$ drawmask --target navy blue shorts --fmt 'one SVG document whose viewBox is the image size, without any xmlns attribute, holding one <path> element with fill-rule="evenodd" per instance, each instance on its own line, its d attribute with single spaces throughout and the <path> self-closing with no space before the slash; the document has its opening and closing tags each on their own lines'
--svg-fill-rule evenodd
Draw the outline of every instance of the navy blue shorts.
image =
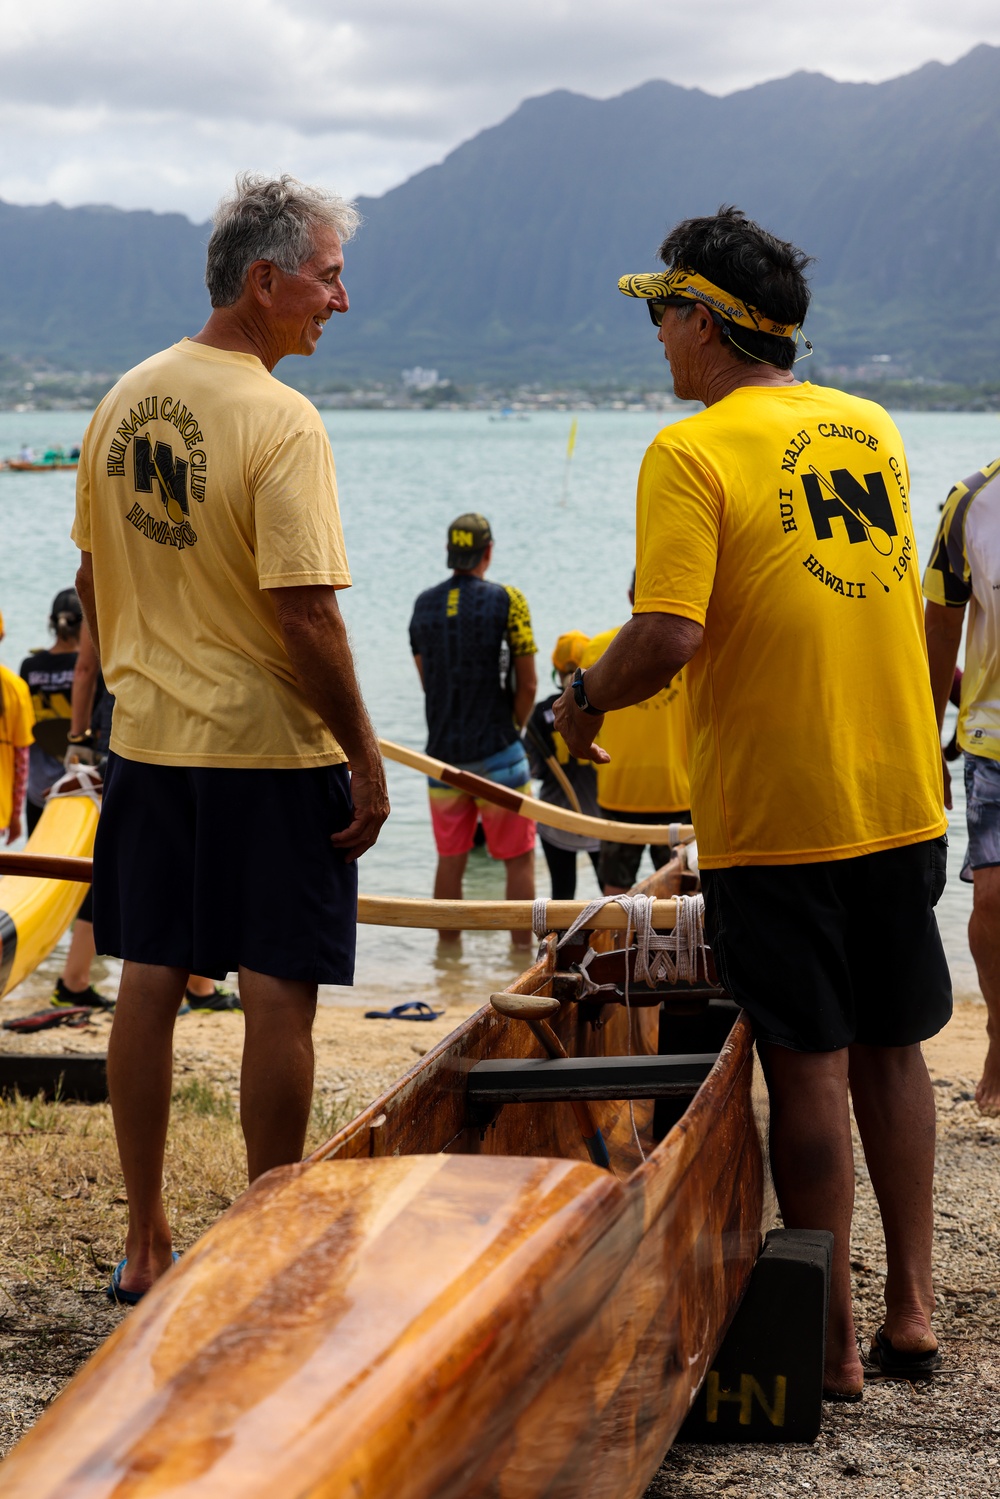
<svg viewBox="0 0 1000 1499">
<path fill-rule="evenodd" d="M 904 1046 L 924 1041 L 942 1029 L 952 1014 L 950 975 L 934 912 L 946 881 L 947 842 L 944 837 L 842 860 L 795 865 L 738 867 L 701 871 L 707 934 L 721 981 L 733 999 L 749 1012 L 756 1038 L 802 1052 L 832 1051 L 856 1043 L 878 1046 Z"/>
<path fill-rule="evenodd" d="M 190 768 L 144 764 L 111 754 L 106 765 L 103 802 L 94 851 L 94 924 L 97 952 L 139 963 L 176 967 L 217 980 L 242 966 L 270 977 L 347 986 L 353 983 L 357 909 L 357 866 L 329 844 L 330 835 L 348 826 L 352 816 L 349 773 L 344 765 L 289 770 Z"/>
</svg>

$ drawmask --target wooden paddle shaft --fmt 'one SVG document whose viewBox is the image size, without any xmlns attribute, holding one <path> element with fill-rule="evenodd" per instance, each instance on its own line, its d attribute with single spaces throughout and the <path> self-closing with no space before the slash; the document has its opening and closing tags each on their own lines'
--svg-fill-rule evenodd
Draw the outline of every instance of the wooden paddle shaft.
<svg viewBox="0 0 1000 1499">
<path fill-rule="evenodd" d="M 589 1103 L 585 1101 L 571 1100 L 571 1106 L 593 1164 L 610 1170 L 610 1160 L 600 1127 Z M 529 1028 L 552 1059 L 569 1057 L 567 1051 L 547 1021 L 543 1020 L 526 1020 Z"/>
<path fill-rule="evenodd" d="M 414 769 L 455 788 L 549 827 L 606 841 L 643 845 L 669 845 L 692 840 L 695 829 L 689 824 L 677 824 L 672 831 L 669 824 L 632 824 L 594 817 L 570 811 L 522 794 L 483 778 L 384 739 L 378 742 L 385 758 Z"/>
<path fill-rule="evenodd" d="M 92 860 L 88 858 L 9 852 L 0 852 L 0 875 L 19 875 L 90 884 L 92 880 Z"/>
</svg>

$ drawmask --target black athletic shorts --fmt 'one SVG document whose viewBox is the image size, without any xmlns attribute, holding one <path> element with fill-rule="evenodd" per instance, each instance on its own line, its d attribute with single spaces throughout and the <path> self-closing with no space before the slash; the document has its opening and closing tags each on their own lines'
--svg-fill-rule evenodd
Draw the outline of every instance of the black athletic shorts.
<svg viewBox="0 0 1000 1499">
<path fill-rule="evenodd" d="M 636 881 L 644 849 L 643 845 L 601 841 L 598 864 L 598 878 L 602 888 L 610 885 L 627 891 Z M 600 806 L 600 815 L 611 820 L 635 824 L 659 825 L 673 823 L 691 823 L 690 811 L 642 813 L 607 810 Z M 659 869 L 669 860 L 673 851 L 669 845 L 649 845 L 654 869 Z"/>
<path fill-rule="evenodd" d="M 952 1012 L 951 980 L 934 912 L 946 880 L 947 841 L 945 837 L 844 860 L 796 865 L 739 867 L 701 871 L 706 910 L 706 931 L 723 985 L 750 1016 L 756 1038 L 802 1052 L 832 1051 L 856 1042 L 876 1046 L 904 1046 L 923 1041 L 943 1029 Z"/>
<path fill-rule="evenodd" d="M 94 854 L 94 922 L 97 951 L 140 963 L 176 967 L 218 980 L 241 966 L 278 978 L 343 985 L 353 983 L 357 908 L 357 867 L 329 844 L 330 835 L 348 826 L 352 815 L 349 773 L 344 765 L 289 770 L 184 768 L 141 763 L 109 755 Z"/>
</svg>

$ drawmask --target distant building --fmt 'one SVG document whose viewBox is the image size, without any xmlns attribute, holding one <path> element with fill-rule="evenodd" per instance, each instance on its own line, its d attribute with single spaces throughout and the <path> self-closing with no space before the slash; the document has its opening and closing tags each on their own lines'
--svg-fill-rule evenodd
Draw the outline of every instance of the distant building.
<svg viewBox="0 0 1000 1499">
<path fill-rule="evenodd" d="M 411 369 L 401 371 L 401 377 L 404 388 L 418 392 L 425 392 L 448 382 L 440 380 L 436 369 L 425 369 L 419 365 Z"/>
</svg>

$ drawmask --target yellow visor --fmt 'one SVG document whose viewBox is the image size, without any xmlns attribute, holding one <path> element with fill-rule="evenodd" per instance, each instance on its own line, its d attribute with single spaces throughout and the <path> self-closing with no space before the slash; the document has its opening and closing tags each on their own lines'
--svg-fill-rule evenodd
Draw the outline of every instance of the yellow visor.
<svg viewBox="0 0 1000 1499">
<path fill-rule="evenodd" d="M 748 329 L 788 338 L 793 338 L 799 325 L 776 322 L 762 314 L 754 308 L 695 273 L 684 269 L 674 269 L 661 272 L 622 276 L 618 283 L 619 290 L 626 295 L 647 300 L 676 297 L 698 301 L 715 311 L 727 321 Z"/>
</svg>

